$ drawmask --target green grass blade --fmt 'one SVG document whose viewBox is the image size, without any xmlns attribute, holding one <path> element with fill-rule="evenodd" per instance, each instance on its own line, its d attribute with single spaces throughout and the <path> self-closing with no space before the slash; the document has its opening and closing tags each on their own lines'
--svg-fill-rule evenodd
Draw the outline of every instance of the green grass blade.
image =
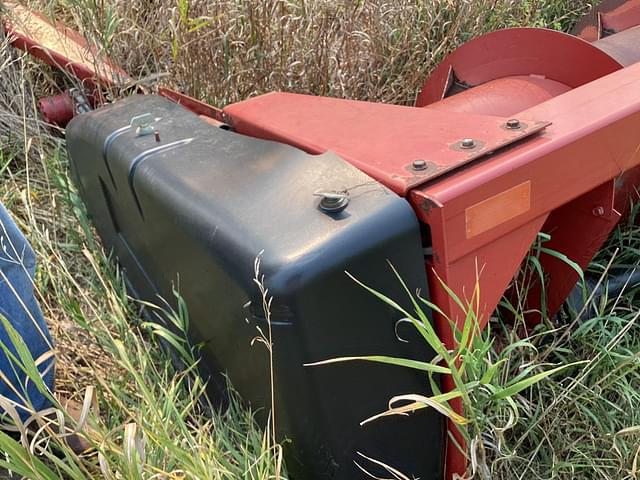
<svg viewBox="0 0 640 480">
<path fill-rule="evenodd" d="M 494 400 L 498 400 L 508 398 L 537 383 L 555 374 L 574 366 L 581 364 L 588 363 L 587 361 L 579 361 L 542 372 L 519 381 L 504 388 L 495 393 L 492 397 Z"/>
<path fill-rule="evenodd" d="M 347 357 L 341 357 L 305 364 L 305 366 L 318 366 L 350 361 L 367 361 L 399 366 L 426 372 L 442 374 L 449 374 L 452 372 L 449 368 L 427 362 L 423 362 L 414 360 L 384 356 L 349 356 Z"/>
</svg>

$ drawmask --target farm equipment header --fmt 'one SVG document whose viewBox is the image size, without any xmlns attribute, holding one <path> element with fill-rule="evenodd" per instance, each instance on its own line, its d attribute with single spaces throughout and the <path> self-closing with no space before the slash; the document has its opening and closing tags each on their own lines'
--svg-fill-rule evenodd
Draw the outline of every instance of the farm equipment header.
<svg viewBox="0 0 640 480">
<path fill-rule="evenodd" d="M 497 31 L 472 40 L 449 55 L 429 76 L 412 107 L 283 93 L 261 95 L 220 109 L 165 88 L 156 95 L 136 95 L 103 106 L 103 88 L 130 83 L 130 77 L 78 34 L 16 4 L 8 4 L 7 30 L 13 43 L 78 80 L 75 90 L 39 101 L 45 120 L 67 127 L 67 143 L 77 184 L 106 247 L 114 250 L 136 296 L 152 301 L 170 297 L 176 280 L 190 310 L 193 339 L 204 343 L 203 357 L 211 372 L 226 371 L 241 394 L 255 405 L 269 405 L 264 357 L 248 346 L 257 326 L 272 322 L 276 373 L 276 405 L 280 438 L 291 437 L 287 460 L 293 478 L 355 478 L 360 475 L 353 461 L 359 451 L 422 479 L 451 478 L 466 471 L 466 455 L 445 434 L 446 426 L 437 412 L 421 413 L 410 419 L 393 417 L 361 428 L 358 422 L 383 409 L 391 395 L 428 389 L 423 376 L 382 365 L 343 365 L 314 370 L 302 364 L 331 356 L 380 354 L 428 359 L 434 355 L 417 341 L 400 342 L 395 334 L 399 315 L 384 308 L 344 274 L 345 269 L 366 284 L 399 301 L 406 296 L 385 264 L 389 259 L 412 289 L 420 289 L 444 314 L 433 317 L 441 340 L 451 349 L 456 341 L 448 318 L 461 323 L 465 315 L 442 283 L 465 300 L 480 282 L 480 322 L 485 325 L 540 232 L 548 233 L 547 247 L 585 268 L 627 211 L 640 179 L 640 0 L 603 2 L 578 24 L 573 35 L 545 29 L 520 28 Z M 529 308 L 543 315 L 554 316 L 576 284 L 579 273 L 556 256 L 543 254 L 541 260 L 547 279 L 529 294 Z M 255 258 L 263 251 L 264 276 L 274 300 L 270 319 L 265 316 L 252 279 Z M 460 433 L 450 424 L 450 434 L 462 445 Z M 449 377 L 442 378 L 444 390 L 453 388 Z"/>
</svg>

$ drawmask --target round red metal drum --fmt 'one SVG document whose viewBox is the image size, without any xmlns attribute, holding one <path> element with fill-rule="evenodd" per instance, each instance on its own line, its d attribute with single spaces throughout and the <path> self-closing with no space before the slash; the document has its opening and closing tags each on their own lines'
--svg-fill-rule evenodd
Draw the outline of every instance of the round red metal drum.
<svg viewBox="0 0 640 480">
<path fill-rule="evenodd" d="M 474 87 L 500 78 L 527 75 L 531 75 L 552 80 L 573 88 L 577 87 L 620 69 L 622 65 L 609 55 L 588 42 L 573 36 L 553 30 L 530 28 L 518 28 L 496 31 L 470 41 L 453 52 L 436 68 L 425 84 L 416 101 L 416 106 L 424 107 L 447 97 L 451 87 L 456 84 L 468 87 Z"/>
<path fill-rule="evenodd" d="M 527 76 L 523 75 L 492 80 L 479 86 L 445 98 L 440 101 L 431 104 L 426 107 L 432 109 L 453 111 L 457 112 L 499 116 L 510 116 L 571 90 L 568 86 L 556 81 L 535 76 Z"/>
</svg>

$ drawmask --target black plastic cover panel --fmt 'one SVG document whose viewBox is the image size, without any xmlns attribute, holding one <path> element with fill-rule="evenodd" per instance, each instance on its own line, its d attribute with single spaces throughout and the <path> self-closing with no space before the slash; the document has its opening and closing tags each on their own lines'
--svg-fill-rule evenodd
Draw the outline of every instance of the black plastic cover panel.
<svg viewBox="0 0 640 480">
<path fill-rule="evenodd" d="M 268 353 L 262 344 L 250 345 L 259 328 L 268 330 L 254 276 L 254 259 L 262 253 L 262 272 L 271 297 L 277 433 L 290 441 L 285 444 L 287 465 L 292 479 L 365 479 L 355 462 L 380 475 L 357 451 L 424 480 L 442 478 L 443 419 L 429 408 L 409 417 L 392 416 L 361 426 L 360 421 L 384 410 L 393 395 L 429 391 L 425 375 L 399 367 L 359 362 L 307 367 L 302 364 L 338 356 L 375 354 L 430 359 L 433 355 L 409 328 L 399 332 L 408 343 L 398 340 L 395 326 L 401 316 L 347 277 L 345 271 L 411 309 L 408 297 L 388 266 L 390 260 L 412 290 L 419 289 L 426 295 L 426 280 L 418 223 L 408 203 L 332 153 L 314 156 L 283 144 L 255 139 L 215 128 L 183 108 L 158 96 L 135 96 L 73 119 L 67 130 L 68 149 L 80 192 L 106 247 L 114 251 L 136 297 L 159 304 L 159 296 L 172 303 L 174 286 L 188 304 L 192 340 L 204 343 L 203 358 L 210 372 L 227 372 L 235 388 L 254 406 L 268 410 L 270 402 Z M 318 207 L 317 190 L 349 189 L 350 205 L 341 213 L 326 213 Z M 130 124 L 132 117 L 150 113 L 157 134 L 140 135 Z"/>
</svg>

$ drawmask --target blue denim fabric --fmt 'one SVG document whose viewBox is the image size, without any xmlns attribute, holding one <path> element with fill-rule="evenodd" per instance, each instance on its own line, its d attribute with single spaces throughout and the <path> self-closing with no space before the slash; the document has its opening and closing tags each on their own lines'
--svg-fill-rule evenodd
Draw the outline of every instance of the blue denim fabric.
<svg viewBox="0 0 640 480">
<path fill-rule="evenodd" d="M 33 279 L 35 274 L 35 253 L 4 207 L 0 203 L 0 312 L 20 335 L 29 349 L 34 360 L 53 349 L 53 344 L 41 311 L 34 295 Z M 5 353 L 4 349 L 0 349 L 0 385 L 0 394 L 12 401 L 23 420 L 29 417 L 32 411 L 37 411 L 50 406 L 49 401 L 26 375 Z M 52 393 L 54 378 L 54 359 L 51 357 L 37 366 L 45 383 Z M 16 352 L 3 323 L 0 322 L 0 340 L 12 353 Z M 0 414 L 5 412 L 0 407 Z"/>
</svg>

